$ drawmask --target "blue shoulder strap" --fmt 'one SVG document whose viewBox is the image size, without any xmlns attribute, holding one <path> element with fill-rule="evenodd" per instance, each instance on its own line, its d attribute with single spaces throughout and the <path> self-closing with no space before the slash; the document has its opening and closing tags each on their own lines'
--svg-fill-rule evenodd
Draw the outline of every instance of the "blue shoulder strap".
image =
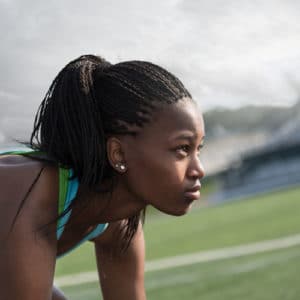
<svg viewBox="0 0 300 300">
<path fill-rule="evenodd" d="M 79 184 L 78 179 L 76 178 L 72 178 L 73 176 L 73 170 L 71 169 L 68 170 L 60 168 L 59 173 L 59 192 L 60 190 L 59 199 L 59 214 L 60 214 L 64 211 L 66 211 L 72 202 L 75 198 L 78 190 Z M 59 219 L 57 225 L 57 239 L 59 240 L 64 230 L 65 226 L 69 219 L 71 214 L 71 209 L 61 217 Z"/>
</svg>

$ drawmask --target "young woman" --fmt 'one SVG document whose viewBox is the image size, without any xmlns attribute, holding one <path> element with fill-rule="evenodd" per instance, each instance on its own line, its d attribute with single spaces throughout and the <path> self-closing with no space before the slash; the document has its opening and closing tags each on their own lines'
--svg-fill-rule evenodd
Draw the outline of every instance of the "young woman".
<svg viewBox="0 0 300 300">
<path fill-rule="evenodd" d="M 100 282 L 104 299 L 146 299 L 144 288 L 144 238 L 140 219 L 143 211 L 148 204 L 165 213 L 178 216 L 185 214 L 200 195 L 200 179 L 205 175 L 199 157 L 199 151 L 203 144 L 204 132 L 203 118 L 190 94 L 176 77 L 157 65 L 142 61 L 129 61 L 113 65 L 98 56 L 84 55 L 67 64 L 55 78 L 40 107 L 36 117 L 28 151 L 2 154 L 0 158 L 0 298 L 13 300 L 42 299 L 66 299 L 60 291 L 52 286 L 56 259 L 88 239 L 94 242 Z"/>
</svg>

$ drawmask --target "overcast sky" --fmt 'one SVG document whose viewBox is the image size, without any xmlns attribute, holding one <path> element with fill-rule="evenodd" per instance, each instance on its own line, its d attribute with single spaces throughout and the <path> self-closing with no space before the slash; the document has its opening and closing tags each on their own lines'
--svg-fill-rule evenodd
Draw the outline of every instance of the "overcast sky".
<svg viewBox="0 0 300 300">
<path fill-rule="evenodd" d="M 0 38 L 1 42 L 0 105 L 0 143 L 4 136 L 24 137 L 31 129 L 33 116 L 43 96 L 57 72 L 69 61 L 82 54 L 92 53 L 99 54 L 113 63 L 124 60 L 137 59 L 149 60 L 165 67 L 178 76 L 188 88 L 204 110 L 220 105 L 230 107 L 236 107 L 248 104 L 261 104 L 284 105 L 292 104 L 296 99 L 300 84 L 300 1 L 294 0 L 209 0 L 117 0 L 78 1 L 72 0 L 55 1 L 9 0 L 0 0 Z"/>
</svg>

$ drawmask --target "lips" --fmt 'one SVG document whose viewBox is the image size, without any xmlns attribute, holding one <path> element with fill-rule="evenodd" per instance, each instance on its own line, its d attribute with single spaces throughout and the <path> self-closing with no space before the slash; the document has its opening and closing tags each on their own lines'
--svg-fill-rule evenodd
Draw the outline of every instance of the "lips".
<svg viewBox="0 0 300 300">
<path fill-rule="evenodd" d="M 185 198 L 189 199 L 190 200 L 196 200 L 200 198 L 200 191 L 201 185 L 196 185 L 191 188 L 185 190 L 184 194 Z"/>
</svg>

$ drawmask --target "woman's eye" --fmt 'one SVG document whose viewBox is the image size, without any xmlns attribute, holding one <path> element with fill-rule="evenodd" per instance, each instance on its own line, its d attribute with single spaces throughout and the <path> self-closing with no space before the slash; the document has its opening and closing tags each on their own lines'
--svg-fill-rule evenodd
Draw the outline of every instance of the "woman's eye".
<svg viewBox="0 0 300 300">
<path fill-rule="evenodd" d="M 181 155 L 182 153 L 187 154 L 190 150 L 190 146 L 188 145 L 183 145 L 179 146 L 177 149 L 176 147 L 176 151 L 180 153 Z"/>
<path fill-rule="evenodd" d="M 200 152 L 200 151 L 204 146 L 204 142 L 202 145 L 201 143 L 198 147 L 198 151 Z"/>
<path fill-rule="evenodd" d="M 186 156 L 190 154 L 193 150 L 192 146 L 191 146 L 187 144 L 183 144 L 185 145 L 181 145 L 176 148 L 176 152 L 182 156 Z M 198 150 L 194 149 L 197 151 L 197 155 L 199 156 L 200 155 L 200 151 L 203 146 L 203 144 L 202 144 L 196 149 Z"/>
</svg>

